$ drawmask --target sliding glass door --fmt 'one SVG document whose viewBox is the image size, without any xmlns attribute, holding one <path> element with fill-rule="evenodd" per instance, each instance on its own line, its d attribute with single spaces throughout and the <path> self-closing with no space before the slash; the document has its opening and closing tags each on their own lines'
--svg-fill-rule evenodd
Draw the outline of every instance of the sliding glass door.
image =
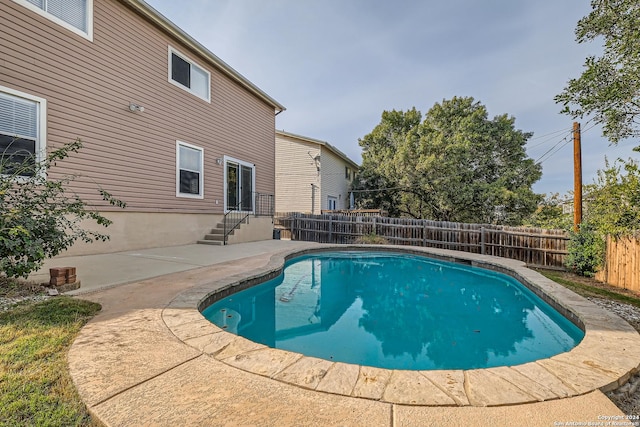
<svg viewBox="0 0 640 427">
<path fill-rule="evenodd" d="M 238 211 L 253 212 L 253 193 L 255 174 L 255 166 L 251 164 L 233 159 L 226 159 L 225 164 L 225 190 L 225 211 Z"/>
</svg>

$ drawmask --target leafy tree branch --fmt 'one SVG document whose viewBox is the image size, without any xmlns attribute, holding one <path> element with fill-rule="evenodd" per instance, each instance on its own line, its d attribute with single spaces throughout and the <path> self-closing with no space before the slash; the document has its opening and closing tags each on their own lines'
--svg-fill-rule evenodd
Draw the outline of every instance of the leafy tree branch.
<svg viewBox="0 0 640 427">
<path fill-rule="evenodd" d="M 90 208 L 69 186 L 78 176 L 68 175 L 55 179 L 51 178 L 49 172 L 56 164 L 82 148 L 82 144 L 79 139 L 49 152 L 39 161 L 33 153 L 18 153 L 6 148 L 0 157 L 0 272 L 10 277 L 25 277 L 42 266 L 43 261 L 58 254 L 72 246 L 79 239 L 87 243 L 109 240 L 109 235 L 83 229 L 80 224 L 83 220 L 91 220 L 104 227 L 110 226 L 111 221 L 97 211 Z M 113 206 L 123 208 L 127 205 L 99 186 L 98 191 L 104 201 Z"/>
<path fill-rule="evenodd" d="M 640 31 L 640 0 L 591 0 L 592 12 L 578 22 L 576 29 L 576 39 L 578 43 L 592 42 L 598 39 L 603 39 L 603 53 L 599 57 L 591 56 L 586 59 L 582 75 L 569 81 L 563 92 L 555 97 L 556 102 L 563 105 L 562 112 L 576 118 L 580 118 L 593 114 L 596 122 L 603 125 L 603 133 L 611 142 L 616 143 L 625 138 L 640 136 L 639 120 L 640 116 Z"/>
</svg>

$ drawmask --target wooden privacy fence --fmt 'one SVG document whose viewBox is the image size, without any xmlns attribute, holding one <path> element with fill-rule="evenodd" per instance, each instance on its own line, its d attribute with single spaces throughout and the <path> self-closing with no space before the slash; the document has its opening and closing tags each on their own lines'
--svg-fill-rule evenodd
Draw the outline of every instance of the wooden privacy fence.
<svg viewBox="0 0 640 427">
<path fill-rule="evenodd" d="M 639 292 L 640 290 L 640 239 L 632 237 L 628 237 L 614 238 L 608 235 L 606 243 L 606 254 L 603 269 L 596 274 L 595 279 L 614 286 Z"/>
<path fill-rule="evenodd" d="M 510 227 L 486 224 L 470 224 L 401 218 L 345 216 L 341 215 L 314 215 L 295 213 L 286 213 L 275 217 L 275 225 L 282 230 L 282 237 L 295 240 L 312 241 L 323 243 L 352 243 L 359 237 L 373 234 L 384 237 L 390 244 L 442 248 L 521 260 L 529 265 L 550 268 L 563 268 L 563 263 L 567 250 L 568 235 L 562 230 L 549 230 L 537 228 Z"/>
<path fill-rule="evenodd" d="M 322 210 L 321 213 L 323 215 L 338 215 L 362 217 L 367 216 L 371 216 L 382 217 L 386 216 L 387 212 L 381 209 L 355 209 L 351 210 Z"/>
</svg>

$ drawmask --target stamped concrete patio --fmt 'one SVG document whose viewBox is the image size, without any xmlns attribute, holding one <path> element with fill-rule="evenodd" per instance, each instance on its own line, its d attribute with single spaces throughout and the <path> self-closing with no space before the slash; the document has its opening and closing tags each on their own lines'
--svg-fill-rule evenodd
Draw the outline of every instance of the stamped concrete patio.
<svg viewBox="0 0 640 427">
<path fill-rule="evenodd" d="M 415 372 L 382 370 L 323 361 L 279 350 L 270 349 L 224 332 L 202 318 L 196 306 L 211 293 L 281 268 L 285 254 L 320 246 L 301 242 L 273 241 L 221 247 L 190 246 L 98 256 L 68 258 L 51 261 L 76 266 L 84 287 L 73 293 L 86 293 L 81 297 L 101 303 L 104 309 L 82 331 L 69 352 L 69 369 L 82 398 L 94 415 L 108 426 L 135 425 L 351 425 L 355 426 L 478 425 L 560 425 L 591 422 L 624 421 L 622 412 L 600 391 L 615 388 L 637 370 L 640 359 L 640 337 L 626 322 L 529 270 L 516 261 L 433 250 L 438 256 L 458 256 L 515 269 L 580 317 L 587 331 L 584 341 L 572 351 L 545 360 L 519 366 L 479 370 Z M 86 278 L 95 270 L 110 270 L 111 279 L 97 283 Z"/>
</svg>

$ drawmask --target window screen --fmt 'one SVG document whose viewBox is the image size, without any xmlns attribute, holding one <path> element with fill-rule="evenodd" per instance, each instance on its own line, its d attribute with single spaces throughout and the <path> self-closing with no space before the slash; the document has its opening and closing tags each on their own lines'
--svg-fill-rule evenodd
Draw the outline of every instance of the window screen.
<svg viewBox="0 0 640 427">
<path fill-rule="evenodd" d="M 178 193 L 188 195 L 202 196 L 202 183 L 203 153 L 201 149 L 195 148 L 180 144 L 178 144 Z"/>
<path fill-rule="evenodd" d="M 180 193 L 191 194 L 197 195 L 200 194 L 200 188 L 199 184 L 200 178 L 200 173 L 195 172 L 180 170 L 180 184 L 179 189 Z"/>
<path fill-rule="evenodd" d="M 172 79 L 188 88 L 191 88 L 191 67 L 189 63 L 174 53 L 172 53 Z"/>
<path fill-rule="evenodd" d="M 17 174 L 21 176 L 33 176 L 35 171 L 35 140 L 19 139 L 0 134 L 0 174 L 12 175 Z"/>
</svg>

